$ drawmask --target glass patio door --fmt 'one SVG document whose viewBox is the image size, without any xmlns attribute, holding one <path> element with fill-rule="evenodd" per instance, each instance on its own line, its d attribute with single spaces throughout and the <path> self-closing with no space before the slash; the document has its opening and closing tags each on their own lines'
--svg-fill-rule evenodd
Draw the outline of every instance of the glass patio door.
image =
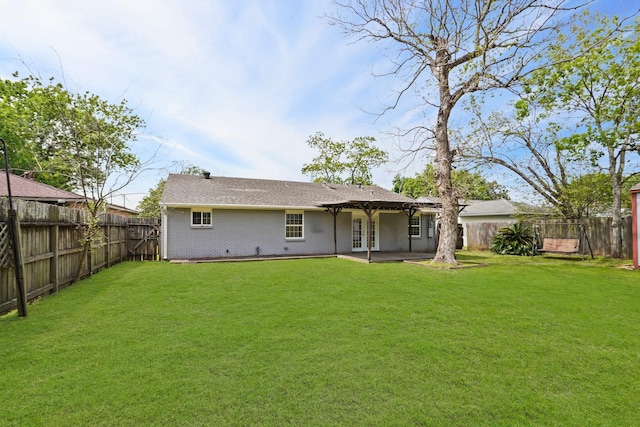
<svg viewBox="0 0 640 427">
<path fill-rule="evenodd" d="M 368 222 L 367 218 L 364 214 L 360 215 L 354 214 L 352 218 L 352 251 L 354 252 L 367 251 L 367 228 Z M 372 220 L 371 251 L 379 251 L 378 226 L 378 218 L 374 216 Z"/>
</svg>

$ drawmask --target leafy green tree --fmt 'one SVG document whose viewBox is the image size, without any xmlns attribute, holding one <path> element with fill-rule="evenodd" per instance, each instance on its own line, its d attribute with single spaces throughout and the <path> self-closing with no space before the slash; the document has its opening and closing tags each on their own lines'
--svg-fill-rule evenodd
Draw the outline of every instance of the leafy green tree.
<svg viewBox="0 0 640 427">
<path fill-rule="evenodd" d="M 513 108 L 490 113 L 488 117 L 484 117 L 484 108 L 472 98 L 468 108 L 474 117 L 468 135 L 458 136 L 461 141 L 458 147 L 464 158 L 477 166 L 499 166 L 513 173 L 540 196 L 560 215 L 568 219 L 579 219 L 582 213 L 579 202 L 569 188 L 572 181 L 586 172 L 593 173 L 593 168 L 583 159 L 575 159 L 561 146 L 559 133 L 561 129 L 558 125 L 548 123 L 550 113 L 520 102 L 514 103 Z"/>
<path fill-rule="evenodd" d="M 58 178 L 68 187 L 84 196 L 86 208 L 89 212 L 89 219 L 82 225 L 84 245 L 74 282 L 81 278 L 88 255 L 93 245 L 102 240 L 98 219 L 105 210 L 108 198 L 130 184 L 146 167 L 132 151 L 131 145 L 137 140 L 138 133 L 144 125 L 144 121 L 135 115 L 125 100 L 113 104 L 89 92 L 78 94 L 67 91 L 62 84 L 54 84 L 52 80 L 47 84 L 34 77 L 23 79 L 24 95 L 17 104 L 20 108 L 11 129 L 17 141 L 23 141 L 37 170 L 53 179 Z M 25 122 L 34 129 L 27 131 Z"/>
<path fill-rule="evenodd" d="M 470 200 L 486 200 L 509 199 L 508 190 L 496 181 L 489 181 L 478 172 L 461 169 L 454 169 L 451 176 L 453 186 L 459 198 Z M 436 180 L 436 171 L 434 166 L 429 164 L 423 172 L 417 174 L 412 178 L 401 178 L 397 175 L 394 179 L 394 186 L 393 191 L 403 194 L 409 197 L 416 198 L 422 196 L 438 197 L 438 190 Z"/>
<path fill-rule="evenodd" d="M 622 244 L 621 230 L 623 187 L 627 166 L 635 166 L 634 173 L 640 171 L 637 155 L 640 148 L 637 137 L 640 133 L 640 17 L 626 25 L 617 17 L 596 16 L 584 13 L 580 25 L 574 25 L 570 34 L 559 33 L 556 41 L 545 54 L 555 65 L 536 71 L 529 82 L 531 93 L 528 101 L 540 105 L 564 119 L 564 124 L 569 123 L 573 129 L 559 141 L 560 148 L 575 158 L 588 158 L 594 167 L 601 167 L 609 176 L 612 198 L 611 209 L 613 217 L 611 232 L 612 257 L 620 257 Z M 577 58 L 574 52 L 585 52 Z"/>
<path fill-rule="evenodd" d="M 568 184 L 566 190 L 567 197 L 569 198 L 576 212 L 576 218 L 585 218 L 605 211 L 611 206 L 612 200 L 611 184 L 609 176 L 603 173 L 591 173 L 574 178 Z"/>
<path fill-rule="evenodd" d="M 90 92 L 73 93 L 52 79 L 45 83 L 38 77 L 31 76 L 18 80 L 0 80 L 0 131 L 8 142 L 12 170 L 33 170 L 37 180 L 62 188 L 80 193 L 84 196 L 86 208 L 90 214 L 85 224 L 82 224 L 84 245 L 74 281 L 80 280 L 91 247 L 104 238 L 100 233 L 99 217 L 105 210 L 108 198 L 128 185 L 153 162 L 155 156 L 143 163 L 132 151 L 132 146 L 144 125 L 144 121 L 134 113 L 125 100 L 115 103 L 109 102 Z"/>
<path fill-rule="evenodd" d="M 522 77 L 534 69 L 532 65 L 553 35 L 551 31 L 564 23 L 560 14 L 568 9 L 562 0 L 550 3 L 537 0 L 458 0 L 429 1 L 425 0 L 333 0 L 343 15 L 333 17 L 332 22 L 361 41 L 377 42 L 387 52 L 392 49 L 390 69 L 383 75 L 395 77 L 400 82 L 394 89 L 394 95 L 383 112 L 403 106 L 402 99 L 417 93 L 416 99 L 424 109 L 424 115 L 436 117 L 434 122 L 423 125 L 412 123 L 409 128 L 399 130 L 400 135 L 417 142 L 407 150 L 415 153 L 424 149 L 434 154 L 438 192 L 442 205 L 440 238 L 433 262 L 456 264 L 455 251 L 457 236 L 458 200 L 451 178 L 452 168 L 457 152 L 450 142 L 449 119 L 462 98 L 469 94 L 515 87 Z M 540 61 L 537 65 L 541 67 L 546 65 Z"/>
<path fill-rule="evenodd" d="M 28 145 L 23 142 L 22 137 L 24 132 L 30 128 L 26 125 L 29 119 L 28 115 L 24 110 L 23 105 L 28 92 L 26 82 L 20 81 L 4 80 L 0 79 L 0 134 L 7 143 L 7 149 L 10 167 L 15 171 L 22 171 L 26 170 L 32 159 L 31 153 L 26 149 Z"/>
<path fill-rule="evenodd" d="M 318 156 L 314 157 L 311 163 L 303 165 L 301 171 L 303 174 L 310 175 L 313 181 L 318 182 L 324 182 L 337 183 L 342 182 L 341 176 L 347 168 L 342 160 L 346 149 L 346 143 L 338 141 L 333 141 L 330 137 L 326 137 L 322 132 L 317 132 L 306 141 L 308 146 L 313 149 L 319 151 Z"/>
<path fill-rule="evenodd" d="M 310 147 L 319 151 L 319 155 L 314 158 L 311 163 L 304 164 L 301 170 L 303 174 L 310 175 L 313 181 L 318 182 L 341 183 L 371 185 L 373 184 L 371 169 L 385 163 L 388 156 L 386 152 L 374 146 L 375 138 L 371 137 L 358 137 L 351 141 L 334 141 L 319 131 L 308 139 L 307 143 Z"/>
<path fill-rule="evenodd" d="M 160 179 L 154 188 L 149 189 L 149 194 L 142 198 L 137 207 L 140 212 L 139 217 L 144 218 L 149 218 L 161 220 L 161 215 L 160 200 L 166 183 L 166 179 Z M 179 161 L 172 164 L 174 168 L 179 168 L 179 173 L 189 175 L 201 175 L 205 172 L 203 168 L 184 162 Z"/>
<path fill-rule="evenodd" d="M 610 213 L 613 200 L 611 181 L 608 173 L 596 172 L 574 178 L 569 184 L 567 188 L 567 194 L 571 199 L 579 214 L 579 218 L 583 218 L 590 217 L 597 214 Z M 631 211 L 631 187 L 640 182 L 640 175 L 633 175 L 624 177 L 622 187 L 621 205 L 623 209 Z"/>
<path fill-rule="evenodd" d="M 402 194 L 415 199 L 421 196 L 429 196 L 425 190 L 422 182 L 419 178 L 420 174 L 416 174 L 416 177 L 401 177 L 398 173 L 393 180 L 392 187 L 392 191 L 398 193 Z"/>
<path fill-rule="evenodd" d="M 154 188 L 150 188 L 148 194 L 142 198 L 136 208 L 139 212 L 139 217 L 146 218 L 155 219 L 159 221 L 161 220 L 161 209 L 159 203 L 166 183 L 166 179 L 160 179 Z"/>
<path fill-rule="evenodd" d="M 0 134 L 6 139 L 10 170 L 19 175 L 26 171 L 33 171 L 37 181 L 70 191 L 75 190 L 73 179 L 67 163 L 57 155 L 60 150 L 60 141 L 66 137 L 64 127 L 60 125 L 59 111 L 67 107 L 71 102 L 71 95 L 59 84 L 44 84 L 38 79 L 30 76 L 19 80 L 0 80 Z M 19 74 L 15 73 L 13 77 L 17 79 Z"/>
<path fill-rule="evenodd" d="M 70 104 L 63 109 L 58 110 L 60 126 L 64 128 L 64 135 L 58 142 L 58 150 L 54 155 L 67 166 L 66 171 L 73 184 L 84 196 L 91 218 L 85 229 L 85 242 L 81 261 L 74 280 L 80 280 L 84 263 L 99 230 L 94 227 L 97 219 L 105 210 L 108 198 L 126 187 L 146 168 L 131 150 L 131 144 L 136 141 L 139 129 L 145 124 L 127 105 L 125 100 L 114 105 L 90 93 L 72 96 Z"/>
<path fill-rule="evenodd" d="M 496 181 L 489 181 L 479 173 L 463 169 L 457 169 L 452 171 L 452 179 L 454 187 L 461 198 L 469 200 L 491 200 L 504 199 L 509 200 L 509 193 L 506 187 L 502 186 Z"/>
</svg>

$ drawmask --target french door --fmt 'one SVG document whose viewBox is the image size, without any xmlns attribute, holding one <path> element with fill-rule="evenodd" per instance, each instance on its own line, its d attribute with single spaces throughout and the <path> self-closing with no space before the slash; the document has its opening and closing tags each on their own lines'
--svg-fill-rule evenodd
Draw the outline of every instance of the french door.
<svg viewBox="0 0 640 427">
<path fill-rule="evenodd" d="M 353 214 L 352 219 L 352 251 L 354 252 L 367 251 L 368 221 L 367 216 L 363 214 Z M 379 251 L 379 242 L 378 217 L 374 216 L 372 219 L 371 248 L 372 251 Z"/>
</svg>

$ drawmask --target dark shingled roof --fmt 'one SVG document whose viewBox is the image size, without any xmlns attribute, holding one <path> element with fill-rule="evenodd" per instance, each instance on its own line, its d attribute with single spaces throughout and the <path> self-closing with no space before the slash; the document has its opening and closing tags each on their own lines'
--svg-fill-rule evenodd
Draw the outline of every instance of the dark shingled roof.
<svg viewBox="0 0 640 427">
<path fill-rule="evenodd" d="M 223 177 L 211 177 L 206 180 L 203 176 L 172 174 L 168 177 L 160 202 L 169 207 L 190 206 L 286 208 L 304 208 L 362 202 L 376 202 L 380 204 L 397 207 L 405 205 L 409 206 L 422 205 L 413 199 L 377 186 L 364 186 L 256 179 Z"/>
<path fill-rule="evenodd" d="M 27 200 L 45 203 L 62 203 L 74 207 L 78 207 L 84 204 L 85 198 L 81 195 L 54 187 L 34 180 L 16 175 L 10 173 L 10 179 L 12 198 Z M 126 207 L 108 203 L 107 208 L 109 212 L 122 215 L 133 214 L 137 214 L 138 211 Z M 8 196 L 8 189 L 6 177 L 6 172 L 3 168 L 0 172 L 0 196 Z"/>
<path fill-rule="evenodd" d="M 60 200 L 69 201 L 82 201 L 84 198 L 80 195 L 70 192 L 26 178 L 15 175 L 10 173 L 10 180 L 12 196 L 17 198 L 38 201 L 45 201 L 56 202 Z M 0 171 L 0 196 L 8 196 L 8 190 L 6 176 L 6 172 L 4 169 Z"/>
</svg>

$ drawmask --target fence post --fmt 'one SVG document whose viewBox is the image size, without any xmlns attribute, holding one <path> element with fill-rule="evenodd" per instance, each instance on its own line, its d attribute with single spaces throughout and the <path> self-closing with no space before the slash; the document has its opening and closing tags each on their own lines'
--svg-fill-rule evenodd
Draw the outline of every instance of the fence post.
<svg viewBox="0 0 640 427">
<path fill-rule="evenodd" d="M 50 229 L 50 251 L 52 255 L 50 263 L 50 279 L 52 283 L 53 287 L 53 292 L 58 292 L 59 284 L 59 225 L 55 223 Z"/>
<path fill-rule="evenodd" d="M 110 268 L 110 260 L 111 250 L 110 245 L 111 247 L 110 231 L 110 227 L 107 223 L 106 228 L 106 233 L 105 238 L 106 242 L 105 253 L 106 268 Z"/>
<path fill-rule="evenodd" d="M 88 274 L 89 276 L 93 275 L 94 271 L 94 266 L 95 262 L 93 254 L 94 254 L 93 244 L 90 243 L 89 250 L 88 255 L 87 253 L 88 263 L 88 267 L 89 269 Z"/>
<path fill-rule="evenodd" d="M 120 254 L 120 262 L 128 261 L 128 240 L 129 236 L 128 232 L 129 228 L 127 224 L 124 226 L 120 226 L 118 230 L 120 244 L 119 242 Z"/>
</svg>

